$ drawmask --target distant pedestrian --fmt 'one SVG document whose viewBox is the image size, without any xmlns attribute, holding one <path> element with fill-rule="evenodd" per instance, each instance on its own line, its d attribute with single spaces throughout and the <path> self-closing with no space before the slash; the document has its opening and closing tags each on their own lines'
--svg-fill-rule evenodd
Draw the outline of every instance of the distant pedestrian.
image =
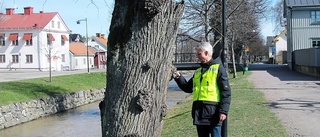
<svg viewBox="0 0 320 137">
<path fill-rule="evenodd" d="M 244 61 L 243 68 L 243 76 L 247 70 L 248 72 L 248 62 L 246 61 Z"/>
</svg>

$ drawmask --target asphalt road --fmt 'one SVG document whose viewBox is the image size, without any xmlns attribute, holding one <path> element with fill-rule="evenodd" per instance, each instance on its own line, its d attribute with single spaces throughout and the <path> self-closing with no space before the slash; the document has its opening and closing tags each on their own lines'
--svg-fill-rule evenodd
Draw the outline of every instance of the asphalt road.
<svg viewBox="0 0 320 137">
<path fill-rule="evenodd" d="M 264 93 L 268 104 L 270 108 L 279 118 L 282 122 L 288 132 L 290 137 L 318 137 L 320 134 L 319 126 L 320 124 L 320 78 L 307 75 L 292 71 L 285 65 L 270 65 L 254 64 L 249 66 L 249 70 L 253 72 L 253 74 L 249 76 L 249 80 L 251 80 L 255 85 L 256 89 Z"/>
</svg>

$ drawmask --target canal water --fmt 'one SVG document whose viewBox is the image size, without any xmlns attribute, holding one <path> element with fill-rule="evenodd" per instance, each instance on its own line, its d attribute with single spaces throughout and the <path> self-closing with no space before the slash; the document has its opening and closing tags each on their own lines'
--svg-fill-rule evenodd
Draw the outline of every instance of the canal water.
<svg viewBox="0 0 320 137">
<path fill-rule="evenodd" d="M 0 137 L 101 137 L 100 116 L 100 111 L 98 107 L 98 101 L 84 106 L 79 107 L 75 109 L 69 110 L 65 112 L 38 119 L 33 121 L 22 124 L 12 127 L 6 129 L 0 130 Z"/>
<path fill-rule="evenodd" d="M 99 101 L 94 103 L 93 103 L 79 107 L 75 109 L 69 110 L 65 112 L 56 114 L 25 123 L 12 127 L 5 129 L 0 130 L 0 137 L 101 137 L 100 112 L 98 107 Z M 186 98 L 189 94 L 182 92 L 177 86 L 174 81 L 171 81 L 168 86 L 167 103 L 169 108 L 173 106 L 178 102 Z M 186 77 L 190 77 L 189 75 Z"/>
</svg>

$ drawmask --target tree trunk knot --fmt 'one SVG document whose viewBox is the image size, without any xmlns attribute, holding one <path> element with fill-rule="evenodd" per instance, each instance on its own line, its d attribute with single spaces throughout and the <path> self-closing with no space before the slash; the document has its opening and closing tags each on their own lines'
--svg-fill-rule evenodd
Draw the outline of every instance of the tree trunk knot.
<svg viewBox="0 0 320 137">
<path fill-rule="evenodd" d="M 164 104 L 163 105 L 161 108 L 161 117 L 165 117 L 167 114 L 167 106 L 168 105 Z"/>
<path fill-rule="evenodd" d="M 162 8 L 161 4 L 162 4 L 164 0 L 140 0 L 139 3 L 139 8 L 143 14 L 145 14 L 148 20 L 150 20 L 156 16 L 160 11 L 161 13 L 161 6 Z"/>
<path fill-rule="evenodd" d="M 151 108 L 152 100 L 152 93 L 151 91 L 146 89 L 141 89 L 143 90 L 139 90 L 138 95 L 136 97 L 136 104 L 138 109 L 142 111 L 144 111 L 148 109 L 150 106 Z"/>
<path fill-rule="evenodd" d="M 142 68 L 142 72 L 144 73 L 148 71 L 148 70 L 154 66 L 153 62 L 149 61 L 143 65 Z"/>
<path fill-rule="evenodd" d="M 132 133 L 134 134 L 130 134 L 123 136 L 126 137 L 143 137 L 137 133 Z"/>
</svg>

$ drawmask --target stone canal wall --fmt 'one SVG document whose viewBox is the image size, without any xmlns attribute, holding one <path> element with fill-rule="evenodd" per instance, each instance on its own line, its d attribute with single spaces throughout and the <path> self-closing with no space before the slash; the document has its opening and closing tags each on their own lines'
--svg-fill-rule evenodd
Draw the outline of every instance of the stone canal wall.
<svg viewBox="0 0 320 137">
<path fill-rule="evenodd" d="M 25 102 L 20 102 L 11 104 L 4 106 L 0 106 L 0 130 L 9 127 L 40 118 L 46 116 L 78 107 L 87 104 L 97 101 L 102 100 L 104 96 L 105 88 L 101 88 L 103 89 L 95 90 L 82 91 L 61 95 L 53 96 L 51 97 L 38 99 Z"/>
</svg>

